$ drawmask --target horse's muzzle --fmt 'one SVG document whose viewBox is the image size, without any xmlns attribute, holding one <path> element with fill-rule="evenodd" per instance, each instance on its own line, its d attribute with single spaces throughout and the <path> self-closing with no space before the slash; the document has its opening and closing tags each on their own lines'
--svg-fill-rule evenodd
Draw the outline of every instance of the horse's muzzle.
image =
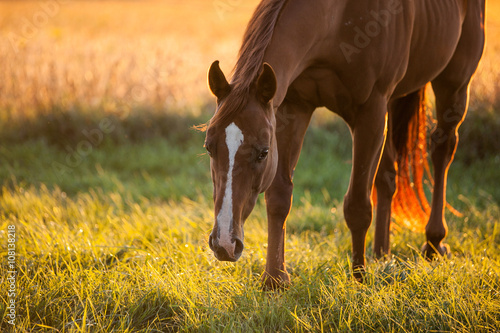
<svg viewBox="0 0 500 333">
<path fill-rule="evenodd" d="M 218 260 L 223 261 L 228 261 L 233 262 L 237 261 L 240 257 L 243 251 L 244 247 L 243 242 L 237 237 L 232 237 L 231 242 L 227 242 L 223 244 L 220 243 L 218 238 L 214 237 L 213 232 L 209 238 L 209 245 L 215 256 Z"/>
</svg>

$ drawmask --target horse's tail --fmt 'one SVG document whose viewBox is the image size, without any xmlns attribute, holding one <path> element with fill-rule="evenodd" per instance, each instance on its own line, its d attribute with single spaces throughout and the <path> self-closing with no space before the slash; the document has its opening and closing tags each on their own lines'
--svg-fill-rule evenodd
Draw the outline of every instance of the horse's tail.
<svg viewBox="0 0 500 333">
<path fill-rule="evenodd" d="M 431 184 L 432 180 L 428 161 L 427 144 L 427 135 L 426 92 L 426 85 L 419 90 L 395 101 L 391 104 L 392 127 L 392 139 L 397 155 L 397 172 L 396 193 L 392 202 L 392 215 L 396 223 L 414 230 L 423 231 L 430 214 L 430 207 L 424 189 L 424 183 L 427 178 Z"/>
</svg>

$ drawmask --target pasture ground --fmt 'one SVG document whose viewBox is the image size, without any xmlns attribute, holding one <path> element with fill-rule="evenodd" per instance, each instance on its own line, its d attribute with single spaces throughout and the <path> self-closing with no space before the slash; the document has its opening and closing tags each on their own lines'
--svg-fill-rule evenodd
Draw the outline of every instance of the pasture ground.
<svg viewBox="0 0 500 333">
<path fill-rule="evenodd" d="M 348 128 L 326 110 L 319 110 L 307 135 L 295 177 L 294 206 L 288 222 L 287 261 L 293 284 L 285 292 L 267 293 L 260 290 L 260 276 L 264 269 L 267 237 L 264 201 L 260 199 L 245 227 L 245 252 L 238 263 L 217 262 L 206 244 L 214 220 L 208 159 L 202 147 L 204 135 L 190 128 L 209 119 L 214 109 L 206 88 L 205 72 L 212 60 L 221 59 L 223 69 L 229 73 L 239 46 L 240 36 L 256 1 L 170 1 L 0 2 L 0 72 L 5 74 L 0 83 L 0 242 L 1 265 L 0 290 L 0 331 L 26 332 L 162 332 L 166 331 L 283 332 L 361 331 L 410 332 L 499 332 L 500 322 L 500 136 L 499 98 L 500 4 L 488 2 L 488 48 L 472 87 L 471 110 L 461 130 L 460 148 L 449 175 L 448 200 L 463 216 L 447 215 L 450 231 L 447 241 L 453 250 L 453 257 L 428 263 L 419 256 L 424 235 L 395 227 L 391 243 L 392 256 L 383 261 L 375 261 L 371 252 L 373 229 L 368 238 L 367 284 L 353 282 L 350 271 L 350 235 L 343 219 L 342 200 L 348 184 L 351 145 Z M 9 296 L 8 238 L 15 228 L 15 297 Z M 9 325 L 10 301 L 15 300 L 15 326 Z M 47 21 L 40 21 L 40 10 L 47 15 Z"/>
</svg>

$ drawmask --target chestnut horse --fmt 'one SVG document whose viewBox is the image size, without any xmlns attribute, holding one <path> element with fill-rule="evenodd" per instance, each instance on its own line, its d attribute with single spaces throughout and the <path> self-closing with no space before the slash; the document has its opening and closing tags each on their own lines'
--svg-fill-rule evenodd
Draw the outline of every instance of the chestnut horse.
<svg viewBox="0 0 500 333">
<path fill-rule="evenodd" d="M 263 277 L 264 288 L 276 288 L 290 282 L 285 265 L 285 223 L 291 207 L 294 169 L 297 163 L 306 131 L 315 108 L 323 106 L 341 116 L 350 127 L 353 141 L 353 155 L 350 182 L 344 201 L 344 216 L 352 237 L 352 262 L 355 279 L 362 281 L 365 262 L 365 239 L 373 214 L 372 189 L 376 189 L 377 209 L 374 251 L 378 257 L 388 253 L 391 212 L 413 223 L 424 218 L 426 238 L 423 250 L 425 256 L 448 254 L 449 249 L 442 242 L 448 232 L 444 216 L 447 172 L 453 158 L 458 139 L 457 130 L 467 112 L 469 83 L 483 53 L 485 0 L 317 0 L 263 0 L 258 6 L 246 30 L 231 81 L 227 81 L 216 60 L 210 68 L 208 75 L 209 87 L 217 99 L 216 113 L 206 128 L 205 146 L 209 155 L 214 188 L 215 224 L 209 238 L 209 245 L 218 260 L 237 261 L 244 248 L 243 225 L 253 208 L 259 193 L 265 192 L 268 220 L 268 247 L 266 268 Z M 421 179 L 426 163 L 424 92 L 429 81 L 435 94 L 437 123 L 430 138 L 434 188 L 430 208 L 426 201 Z"/>
</svg>

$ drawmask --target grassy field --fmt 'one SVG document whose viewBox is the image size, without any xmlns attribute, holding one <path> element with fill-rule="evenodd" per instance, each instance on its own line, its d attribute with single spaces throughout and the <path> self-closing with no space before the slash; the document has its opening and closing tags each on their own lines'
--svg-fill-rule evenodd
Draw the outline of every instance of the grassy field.
<svg viewBox="0 0 500 333">
<path fill-rule="evenodd" d="M 295 179 L 294 206 L 288 222 L 287 259 L 292 280 L 290 290 L 271 294 L 260 290 L 260 275 L 264 271 L 267 236 L 264 202 L 261 198 L 246 224 L 245 251 L 238 263 L 217 262 L 206 243 L 214 220 L 208 157 L 202 147 L 204 135 L 190 128 L 208 120 L 214 107 L 206 86 L 206 69 L 217 58 L 226 72 L 232 68 L 244 27 L 257 1 L 162 1 L 0 2 L 0 74 L 0 211 L 0 332 L 167 332 L 171 331 L 272 332 L 372 331 L 399 332 L 498 332 L 500 328 L 500 71 L 500 3 L 489 1 L 487 50 L 471 90 L 471 110 L 460 131 L 461 140 L 456 160 L 449 174 L 448 199 L 464 216 L 447 215 L 450 232 L 447 241 L 453 250 L 453 258 L 428 263 L 419 256 L 424 235 L 404 229 L 393 232 L 390 258 L 379 262 L 372 259 L 372 232 L 368 239 L 367 284 L 353 282 L 350 271 L 350 235 L 342 215 L 342 198 L 346 190 L 351 164 L 351 144 L 348 128 L 326 110 L 319 110 L 307 135 Z M 10 267 L 8 241 L 15 231 L 15 259 Z M 15 298 L 10 295 L 10 269 L 16 269 Z M 15 326 L 9 325 L 10 301 L 15 300 Z"/>
</svg>

